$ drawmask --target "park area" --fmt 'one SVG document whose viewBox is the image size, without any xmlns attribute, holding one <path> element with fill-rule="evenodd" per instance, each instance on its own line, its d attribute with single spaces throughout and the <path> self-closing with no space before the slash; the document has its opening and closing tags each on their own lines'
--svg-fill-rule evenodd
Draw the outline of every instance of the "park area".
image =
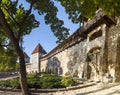
<svg viewBox="0 0 120 95">
<path fill-rule="evenodd" d="M 120 95 L 120 84 L 118 83 L 103 83 L 89 82 L 85 82 L 85 80 L 82 84 L 81 81 L 76 80 L 72 78 L 64 77 L 51 74 L 46 74 L 44 73 L 40 75 L 32 74 L 27 75 L 27 79 L 29 90 L 31 91 L 32 95 Z M 10 75 L 10 76 L 2 78 L 0 81 L 0 95 L 13 95 L 11 94 L 18 95 L 22 95 L 20 88 L 19 77 L 14 75 Z"/>
</svg>

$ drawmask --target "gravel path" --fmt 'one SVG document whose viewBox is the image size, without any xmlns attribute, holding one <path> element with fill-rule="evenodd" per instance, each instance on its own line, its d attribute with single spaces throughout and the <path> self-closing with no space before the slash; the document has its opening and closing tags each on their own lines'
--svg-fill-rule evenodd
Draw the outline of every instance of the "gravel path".
<svg viewBox="0 0 120 95">
<path fill-rule="evenodd" d="M 35 93 L 32 95 L 120 95 L 120 84 L 115 83 L 117 84 L 103 84 L 99 83 L 99 84 L 92 86 L 79 89 L 75 90 L 65 91 L 60 92 L 48 93 Z M 0 91 L 0 95 L 23 95 L 19 92 L 12 92 L 4 91 Z"/>
</svg>

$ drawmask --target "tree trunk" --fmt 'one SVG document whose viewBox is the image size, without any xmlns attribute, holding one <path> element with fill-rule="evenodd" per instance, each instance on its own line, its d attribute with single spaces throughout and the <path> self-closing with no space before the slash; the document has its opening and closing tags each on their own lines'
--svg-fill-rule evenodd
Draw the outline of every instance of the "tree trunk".
<svg viewBox="0 0 120 95">
<path fill-rule="evenodd" d="M 19 56 L 20 68 L 20 80 L 21 88 L 23 95 L 29 95 L 29 93 L 27 85 L 26 72 L 26 68 L 25 64 L 24 55 L 22 50 L 18 51 L 17 52 Z"/>
<path fill-rule="evenodd" d="M 26 74 L 26 70 L 24 56 L 23 52 L 19 45 L 19 42 L 15 36 L 14 33 L 7 22 L 5 18 L 5 16 L 0 7 L 0 23 L 2 26 L 2 27 L 4 30 L 6 34 L 11 41 L 19 58 L 20 64 L 20 74 L 21 88 L 23 95 L 30 95 L 28 90 L 27 83 Z"/>
</svg>

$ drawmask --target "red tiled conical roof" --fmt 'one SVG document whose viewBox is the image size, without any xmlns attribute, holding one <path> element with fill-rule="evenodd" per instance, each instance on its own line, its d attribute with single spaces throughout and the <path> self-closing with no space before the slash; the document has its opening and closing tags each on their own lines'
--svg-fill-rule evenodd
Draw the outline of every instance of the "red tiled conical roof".
<svg viewBox="0 0 120 95">
<path fill-rule="evenodd" d="M 46 54 L 46 52 L 40 44 L 39 43 L 33 51 L 32 54 L 39 53 L 37 52 L 41 53 Z"/>
</svg>

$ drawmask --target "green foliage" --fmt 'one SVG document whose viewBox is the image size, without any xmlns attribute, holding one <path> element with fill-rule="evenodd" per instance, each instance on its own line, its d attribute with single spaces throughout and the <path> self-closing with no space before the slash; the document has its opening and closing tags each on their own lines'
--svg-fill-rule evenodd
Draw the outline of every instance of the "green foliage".
<svg viewBox="0 0 120 95">
<path fill-rule="evenodd" d="M 18 42 L 21 46 L 21 44 L 23 41 L 23 36 L 26 35 L 30 34 L 31 30 L 39 26 L 40 22 L 38 22 L 35 18 L 35 14 L 34 14 L 31 12 L 33 8 L 38 11 L 39 15 L 44 15 L 45 21 L 45 23 L 50 25 L 52 32 L 53 30 L 54 35 L 58 37 L 58 41 L 56 42 L 62 42 L 67 36 L 68 38 L 69 32 L 68 34 L 68 29 L 63 26 L 64 24 L 64 22 L 63 21 L 58 19 L 57 16 L 57 12 L 58 10 L 56 6 L 54 6 L 54 2 L 50 0 L 41 0 L 39 1 L 27 0 L 30 4 L 31 2 L 31 6 L 27 9 L 24 8 L 23 4 L 18 4 L 18 0 L 1 0 L 0 7 L 1 11 L 2 11 L 9 26 L 12 31 L 12 32 L 16 39 L 15 42 Z M 6 33 L 1 23 L 0 26 L 0 71 L 11 71 L 15 70 L 15 64 L 17 59 L 17 55 L 15 53 L 15 48 L 10 38 Z M 22 46 L 21 47 L 22 49 Z"/>
<path fill-rule="evenodd" d="M 74 79 L 66 77 L 63 77 L 61 81 L 62 85 L 64 85 L 66 87 L 75 85 L 77 83 Z"/>
<path fill-rule="evenodd" d="M 8 80 L 1 80 L 0 83 L 0 87 L 9 87 L 10 85 L 10 81 Z"/>
<path fill-rule="evenodd" d="M 15 68 L 16 66 L 15 71 L 19 71 L 20 69 L 20 63 L 16 63 L 16 64 Z"/>
<path fill-rule="evenodd" d="M 9 80 L 10 84 L 9 86 L 12 88 L 18 88 L 16 89 L 20 88 L 19 78 L 13 78 L 15 79 L 11 79 Z"/>
<path fill-rule="evenodd" d="M 26 72 L 24 63 L 23 50 L 22 52 L 23 48 L 22 46 L 23 40 L 23 36 L 30 34 L 32 30 L 33 29 L 39 26 L 40 21 L 39 23 L 36 19 L 35 16 L 32 11 L 33 7 L 38 11 L 40 15 L 44 15 L 45 17 L 45 23 L 50 25 L 51 29 L 56 37 L 58 38 L 58 41 L 56 42 L 61 42 L 67 37 L 69 33 L 68 34 L 68 29 L 67 29 L 62 25 L 64 25 L 63 21 L 58 19 L 57 16 L 57 9 L 54 5 L 53 1 L 51 0 L 27 0 L 30 4 L 29 8 L 27 9 L 24 8 L 23 4 L 18 4 L 18 1 L 20 0 L 0 0 L 0 38 L 0 50 L 1 52 L 1 49 L 3 53 L 4 49 L 7 49 L 8 51 L 8 46 L 13 45 L 11 46 L 16 53 L 18 55 L 21 66 L 20 64 L 20 73 L 22 88 L 23 93 L 29 94 L 28 93 L 27 89 L 28 90 L 26 82 L 26 78 L 25 76 Z M 8 55 L 6 56 L 2 56 L 0 59 L 4 62 L 0 62 L 0 69 L 4 70 L 4 63 L 7 70 L 11 70 L 11 68 L 8 68 L 6 65 L 6 63 L 9 63 L 9 62 L 6 62 L 7 57 L 11 59 L 12 57 Z M 11 63 L 13 63 L 12 61 L 10 59 L 10 64 Z M 2 53 L 1 53 L 0 51 L 0 53 L 0 57 Z M 12 58 L 16 58 L 15 56 Z M 7 42 L 7 46 L 6 43 L 6 41 Z M 22 81 L 23 79 L 24 81 L 24 82 Z M 1 58 L 3 57 L 4 59 Z M 11 67 L 13 66 L 12 64 Z M 42 7 L 39 7 L 40 6 Z"/>
<path fill-rule="evenodd" d="M 9 87 L 19 89 L 20 87 L 19 78 L 12 78 L 14 79 L 4 80 L 0 81 L 0 87 Z"/>
<path fill-rule="evenodd" d="M 62 77 L 53 76 L 55 77 L 51 76 L 53 77 L 48 76 L 50 77 L 43 77 L 40 79 L 41 83 L 41 87 L 45 89 L 56 88 L 60 88 L 65 86 L 61 85 L 61 81 Z"/>
<path fill-rule="evenodd" d="M 60 77 L 58 75 L 52 74 L 47 74 L 43 73 L 42 72 L 41 77 Z"/>
<path fill-rule="evenodd" d="M 40 81 L 38 77 L 37 79 L 35 74 L 29 74 L 27 75 L 27 79 L 28 87 L 31 88 L 41 88 L 40 83 Z"/>
<path fill-rule="evenodd" d="M 6 47 L 8 48 L 2 48 L 2 50 L 0 52 L 0 71 L 3 72 L 15 71 L 16 66 L 15 66 L 17 59 L 17 57 L 15 53 L 13 48 L 11 48 L 11 46 Z"/>
<path fill-rule="evenodd" d="M 89 18 L 93 18 L 95 15 L 96 10 L 100 8 L 102 8 L 104 13 L 111 16 L 119 16 L 120 14 L 120 9 L 119 11 L 120 4 L 120 0 L 55 0 L 58 1 L 62 4 L 61 5 L 65 7 L 66 13 L 68 13 L 69 17 L 70 20 L 71 18 L 72 22 L 77 23 L 80 21 L 80 15 L 82 15 L 84 17 Z"/>
<path fill-rule="evenodd" d="M 4 12 L 5 16 L 6 19 L 14 33 L 17 38 L 21 38 L 21 41 L 24 35 L 30 34 L 31 30 L 39 26 L 39 22 L 35 19 L 35 15 L 31 13 L 31 8 L 33 7 L 30 7 L 27 11 L 23 6 L 23 4 L 18 5 L 18 0 L 13 1 L 11 0 L 2 0 L 1 5 L 2 11 Z M 54 34 L 58 39 L 57 43 L 58 42 L 62 42 L 67 36 L 68 38 L 69 33 L 68 32 L 69 29 L 68 29 L 63 26 L 64 24 L 64 22 L 63 21 L 58 19 L 57 14 L 58 9 L 56 8 L 58 7 L 54 6 L 54 2 L 51 0 L 39 0 L 41 1 L 26 0 L 33 5 L 34 9 L 38 11 L 39 15 L 44 15 L 45 23 L 50 25 L 51 29 Z"/>
<path fill-rule="evenodd" d="M 63 42 L 61 41 L 65 40 L 66 37 L 68 37 L 69 33 L 68 34 L 69 29 L 68 29 L 63 26 L 64 24 L 64 22 L 63 21 L 58 19 L 57 16 L 57 12 L 58 10 L 56 6 L 54 6 L 54 2 L 51 0 L 42 0 L 38 1 L 38 2 L 34 4 L 34 9 L 37 9 L 39 14 L 40 15 L 44 15 L 45 23 L 50 25 L 51 29 L 54 34 L 58 39 L 57 43 L 58 42 Z"/>
<path fill-rule="evenodd" d="M 28 74 L 26 77 L 29 79 L 35 78 L 37 76 L 34 74 Z"/>
<path fill-rule="evenodd" d="M 41 86 L 40 79 L 38 78 L 27 78 L 28 87 L 31 88 L 41 88 Z"/>
<path fill-rule="evenodd" d="M 28 87 L 31 88 L 37 88 L 48 89 L 57 88 L 61 88 L 75 85 L 76 83 L 76 81 L 71 78 L 63 77 L 55 75 L 47 74 L 42 74 L 42 77 L 38 78 L 34 75 L 36 74 L 29 74 L 28 76 L 27 74 L 27 79 Z M 13 78 L 15 79 L 4 80 L 0 81 L 0 86 L 3 87 L 19 88 L 20 88 L 19 78 Z"/>
</svg>

